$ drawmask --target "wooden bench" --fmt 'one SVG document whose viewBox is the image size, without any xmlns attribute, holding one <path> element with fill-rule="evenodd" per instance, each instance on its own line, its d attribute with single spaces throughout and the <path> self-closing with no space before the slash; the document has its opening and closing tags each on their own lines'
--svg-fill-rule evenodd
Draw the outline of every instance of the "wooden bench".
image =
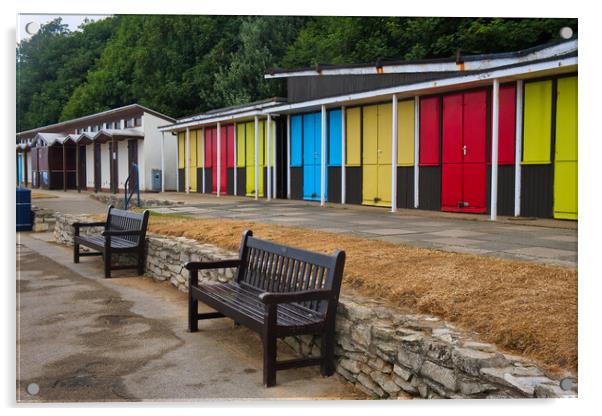
<svg viewBox="0 0 602 416">
<path fill-rule="evenodd" d="M 276 385 L 276 371 L 313 365 L 320 365 L 322 375 L 329 376 L 334 373 L 334 339 L 335 319 L 346 254 L 342 251 L 329 255 L 293 248 L 252 237 L 252 231 L 245 231 L 242 238 L 239 258 L 212 262 L 189 262 L 185 266 L 189 271 L 189 332 L 197 332 L 199 320 L 228 317 L 260 334 L 263 345 L 263 383 L 267 388 Z M 277 338 L 304 334 L 321 334 L 321 356 L 277 361 Z M 198 283 L 198 272 L 203 269 L 238 268 L 233 281 L 225 283 Z M 216 312 L 198 313 L 198 300 L 209 306 Z"/>
<path fill-rule="evenodd" d="M 142 214 L 116 209 L 111 204 L 108 209 L 107 218 L 105 222 L 89 222 L 85 223 L 79 222 L 74 223 L 74 248 L 73 257 L 74 263 L 79 263 L 80 256 L 103 256 L 105 278 L 110 278 L 111 270 L 132 269 L 137 269 L 138 276 L 144 273 L 144 246 L 149 213 L 146 209 Z M 111 261 L 112 253 L 134 253 L 137 257 L 137 263 L 133 265 L 126 265 L 112 266 Z M 80 236 L 80 229 L 84 227 L 97 227 L 102 225 L 105 230 L 101 233 L 96 235 Z M 96 252 L 80 252 L 80 245 L 92 248 Z"/>
</svg>

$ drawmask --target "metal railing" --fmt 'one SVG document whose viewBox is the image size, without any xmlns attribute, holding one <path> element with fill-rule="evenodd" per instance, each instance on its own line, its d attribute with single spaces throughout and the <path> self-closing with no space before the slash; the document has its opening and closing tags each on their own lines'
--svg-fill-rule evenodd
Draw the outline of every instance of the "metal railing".
<svg viewBox="0 0 602 416">
<path fill-rule="evenodd" d="M 137 164 L 133 163 L 128 177 L 125 182 L 124 210 L 128 210 L 132 196 L 136 193 L 136 206 L 140 208 L 140 200 L 139 177 L 139 172 Z"/>
</svg>

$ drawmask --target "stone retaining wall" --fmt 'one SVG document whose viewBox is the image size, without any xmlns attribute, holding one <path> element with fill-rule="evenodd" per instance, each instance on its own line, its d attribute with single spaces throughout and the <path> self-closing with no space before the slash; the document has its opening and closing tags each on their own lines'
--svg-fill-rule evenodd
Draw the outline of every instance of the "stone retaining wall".
<svg viewBox="0 0 602 416">
<path fill-rule="evenodd" d="M 32 205 L 33 221 L 33 225 L 32 232 L 40 232 L 53 231 L 56 221 L 56 214 L 54 211 L 37 207 Z"/>
<path fill-rule="evenodd" d="M 124 203 L 124 194 L 97 193 L 93 193 L 89 195 L 89 197 L 107 205 L 111 204 L 117 208 L 123 209 Z M 141 194 L 140 204 L 142 208 L 146 208 L 166 206 L 179 205 L 184 203 L 181 201 L 174 201 L 149 197 L 151 194 Z M 130 204 L 135 205 L 136 200 L 135 195 L 130 202 Z"/>
<path fill-rule="evenodd" d="M 433 316 L 405 313 L 374 300 L 347 294 L 340 297 L 336 326 L 336 372 L 374 398 L 517 398 L 540 397 L 576 397 L 576 379 L 570 378 L 571 390 L 560 389 L 560 382 L 548 376 L 532 362 L 523 358 L 499 352 L 495 345 L 479 342 L 476 338 Z M 188 291 L 188 275 L 182 265 L 188 261 L 207 261 L 236 257 L 235 253 L 185 238 L 173 238 L 149 234 L 147 238 L 146 271 L 156 280 L 168 280 L 181 291 Z M 283 341 L 300 354 L 306 356 L 319 356 L 319 337 L 301 336 L 287 338 Z M 72 244 L 73 231 L 71 225 L 78 217 L 58 214 L 55 237 L 58 242 Z M 199 272 L 199 279 L 226 281 L 234 277 L 232 268 Z"/>
</svg>

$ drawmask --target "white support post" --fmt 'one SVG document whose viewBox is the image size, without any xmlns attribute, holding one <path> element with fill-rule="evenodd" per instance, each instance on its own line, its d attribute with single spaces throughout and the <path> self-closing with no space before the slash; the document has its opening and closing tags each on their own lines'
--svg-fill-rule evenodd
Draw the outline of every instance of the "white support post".
<svg viewBox="0 0 602 416">
<path fill-rule="evenodd" d="M 420 154 L 419 150 L 420 142 L 420 100 L 417 95 L 414 99 L 414 208 L 419 208 L 419 160 Z"/>
<path fill-rule="evenodd" d="M 325 205 L 325 198 L 326 176 L 326 108 L 324 104 L 321 107 L 321 165 L 320 200 L 320 205 L 323 206 Z"/>
<path fill-rule="evenodd" d="M 270 160 L 271 150 L 271 114 L 267 114 L 267 143 L 266 152 L 267 160 L 266 164 L 267 168 L 266 170 L 267 180 L 267 200 L 270 201 L 271 199 L 271 183 L 272 185 L 271 174 Z"/>
<path fill-rule="evenodd" d="M 180 146 L 179 137 L 179 132 L 176 131 L 176 139 L 177 143 L 176 150 L 176 156 L 175 160 L 176 164 L 175 168 L 176 168 L 176 190 L 178 193 L 180 188 L 179 186 L 180 182 L 179 177 L 179 144 Z"/>
<path fill-rule="evenodd" d="M 190 129 L 186 127 L 185 144 L 185 192 L 188 193 L 190 192 Z"/>
<path fill-rule="evenodd" d="M 237 196 L 237 126 L 235 122 L 233 126 L 234 130 L 234 179 L 234 191 L 233 189 L 234 196 Z"/>
<path fill-rule="evenodd" d="M 491 154 L 491 197 L 490 218 L 493 222 L 497 217 L 497 206 L 498 172 L 498 137 L 499 115 L 499 80 L 495 78 L 493 82 L 492 107 L 492 130 L 491 134 L 492 140 L 491 147 L 492 145 Z"/>
<path fill-rule="evenodd" d="M 287 115 L 287 128 L 286 133 L 287 147 L 286 145 L 287 151 L 287 199 L 291 199 L 291 177 L 290 179 L 291 173 L 291 152 L 292 150 L 290 146 L 290 115 Z"/>
<path fill-rule="evenodd" d="M 341 204 L 346 204 L 346 133 L 345 110 L 345 106 L 342 106 L 341 109 Z"/>
<path fill-rule="evenodd" d="M 254 185 L 255 190 L 255 195 L 254 199 L 257 200 L 258 198 L 259 168 L 258 161 L 258 116 L 254 116 L 254 147 L 255 167 L 254 165 L 255 170 Z"/>
<path fill-rule="evenodd" d="M 220 197 L 221 183 L 221 126 L 219 121 L 217 124 L 217 194 L 216 192 L 217 197 Z"/>
<path fill-rule="evenodd" d="M 391 212 L 397 212 L 397 163 L 398 141 L 398 110 L 397 112 L 398 103 L 397 96 L 393 94 L 392 99 L 392 134 L 391 175 L 392 173 L 391 182 Z"/>
<path fill-rule="evenodd" d="M 161 192 L 165 192 L 165 166 L 164 145 L 165 135 L 163 131 L 161 134 L 161 147 L 160 145 L 161 153 Z"/>
<path fill-rule="evenodd" d="M 277 197 L 277 171 L 276 166 L 277 158 L 276 153 L 277 145 L 276 141 L 277 135 L 275 125 L 272 129 L 272 185 L 272 196 L 275 200 Z"/>
<path fill-rule="evenodd" d="M 206 191 L 205 186 L 205 163 L 206 157 L 205 153 L 206 149 L 205 144 L 205 130 L 204 126 L 201 130 L 202 138 L 201 142 L 203 159 L 202 162 L 202 192 L 204 195 Z"/>
<path fill-rule="evenodd" d="M 514 212 L 514 216 L 518 217 L 522 213 L 520 212 L 521 204 L 521 172 L 522 144 L 522 139 L 523 133 L 522 129 L 523 119 L 523 80 L 518 80 L 516 87 L 516 111 L 515 134 L 515 185 Z"/>
</svg>

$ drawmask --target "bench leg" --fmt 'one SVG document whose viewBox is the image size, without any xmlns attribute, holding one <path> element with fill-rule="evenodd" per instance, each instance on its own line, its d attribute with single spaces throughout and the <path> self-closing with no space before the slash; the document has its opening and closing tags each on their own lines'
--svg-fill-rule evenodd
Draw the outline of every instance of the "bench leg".
<svg viewBox="0 0 602 416">
<path fill-rule="evenodd" d="M 198 332 L 198 300 L 194 299 L 189 293 L 188 306 L 188 326 L 189 332 Z"/>
<path fill-rule="evenodd" d="M 111 254 L 110 250 L 105 250 L 104 255 L 104 270 L 105 278 L 110 278 L 111 276 Z"/>
<path fill-rule="evenodd" d="M 320 371 L 322 376 L 329 376 L 333 375 L 335 370 L 334 365 L 334 341 L 332 333 L 326 332 L 322 334 L 321 341 L 321 348 L 322 362 L 320 367 Z"/>
<path fill-rule="evenodd" d="M 264 324 L 262 336 L 263 346 L 263 383 L 265 387 L 271 387 L 276 385 L 276 371 L 277 349 L 276 324 L 277 310 L 277 305 L 273 304 L 271 305 L 266 305 L 266 312 L 264 316 L 265 321 Z"/>
<path fill-rule="evenodd" d="M 192 288 L 198 286 L 199 282 L 199 270 L 190 270 L 188 281 L 188 330 L 191 332 L 197 332 L 199 329 L 199 301 L 195 299 L 192 295 Z"/>
<path fill-rule="evenodd" d="M 79 253 L 80 247 L 78 243 L 74 243 L 73 256 L 73 262 L 77 264 L 80 260 L 80 255 L 79 257 L 80 251 Z"/>
<path fill-rule="evenodd" d="M 277 348 L 277 341 L 276 337 L 268 334 L 264 334 L 263 339 L 263 383 L 265 387 L 271 387 L 276 385 L 276 370 Z"/>
<path fill-rule="evenodd" d="M 138 254 L 137 269 L 137 273 L 139 276 L 143 274 L 144 272 L 144 261 L 143 254 L 141 253 Z"/>
</svg>

